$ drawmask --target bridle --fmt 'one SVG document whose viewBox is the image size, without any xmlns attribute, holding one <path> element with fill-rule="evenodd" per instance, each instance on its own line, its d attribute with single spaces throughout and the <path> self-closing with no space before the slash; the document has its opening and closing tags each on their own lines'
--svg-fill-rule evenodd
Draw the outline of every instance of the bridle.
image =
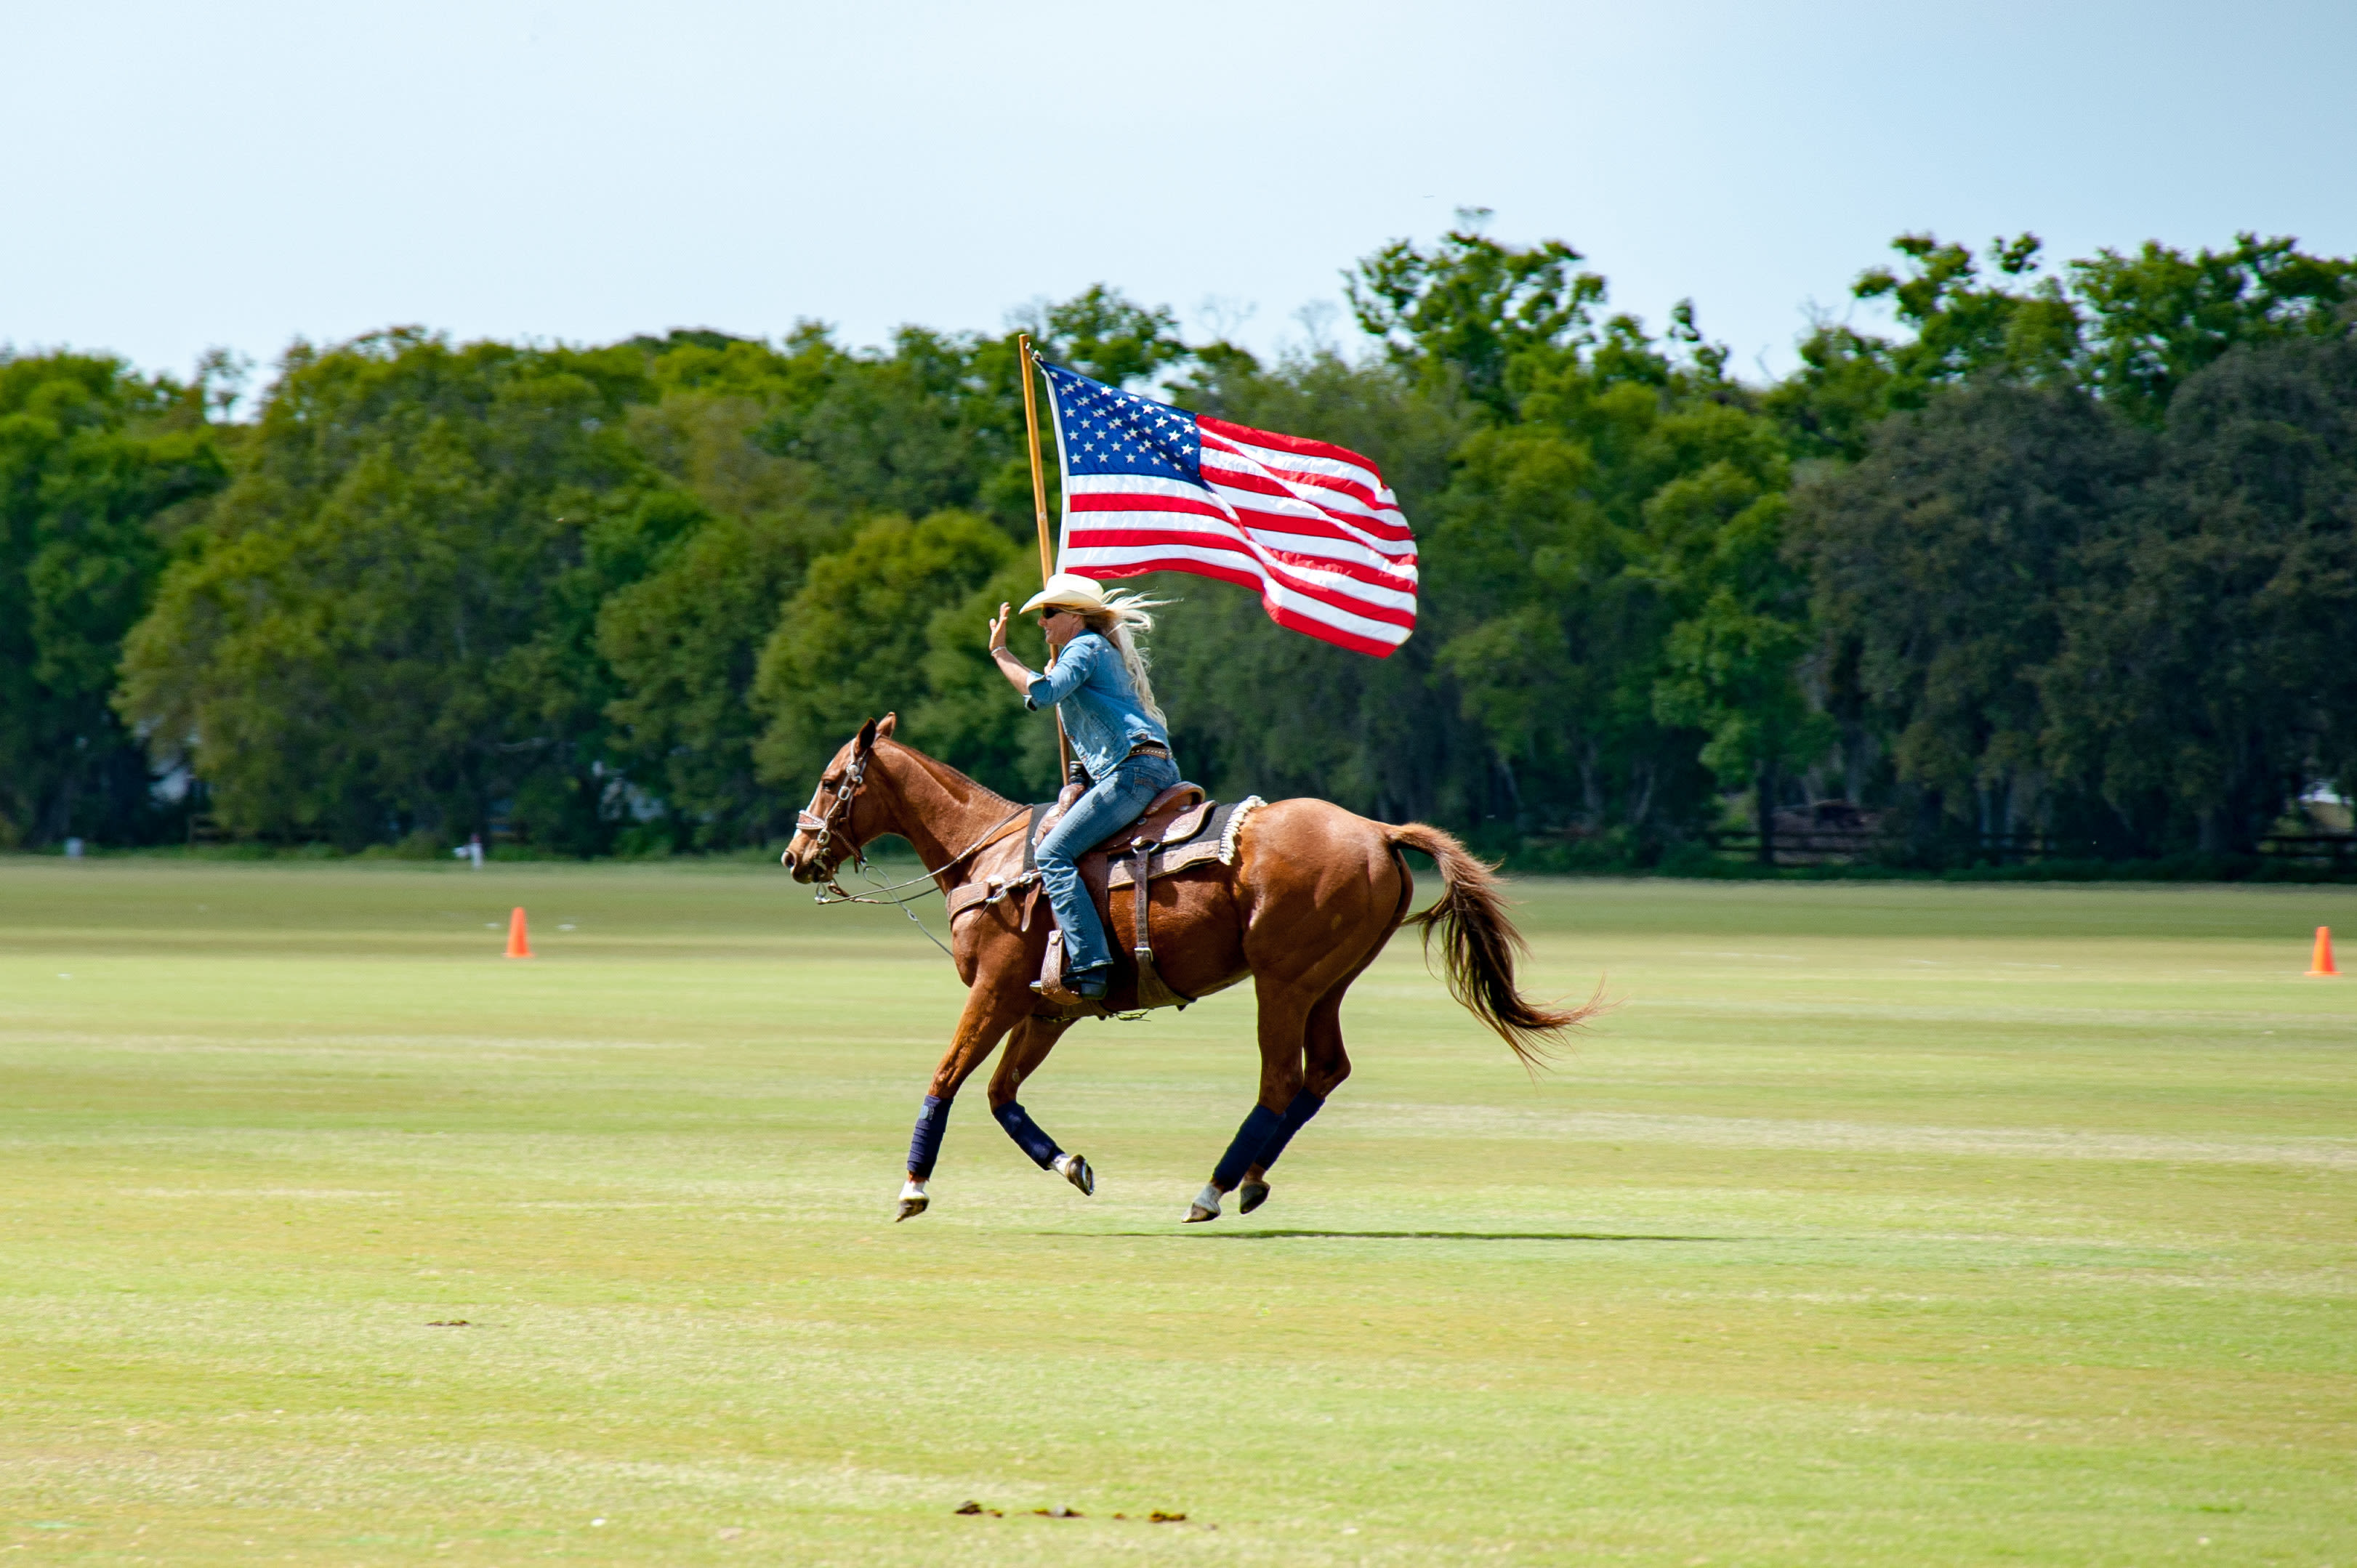
<svg viewBox="0 0 2357 1568">
<path fill-rule="evenodd" d="M 840 817 L 846 839 L 850 839 L 848 813 L 853 801 L 865 784 L 867 765 L 872 757 L 872 748 L 861 747 L 856 754 L 824 813 L 814 811 L 827 789 L 823 777 L 815 788 L 810 805 L 797 814 L 797 831 L 812 833 L 813 840 L 812 863 L 816 879 L 839 895 L 844 894 L 835 880 L 845 855 L 838 854 L 832 862 L 825 858 Z M 852 843 L 847 855 L 856 866 L 864 870 L 866 864 L 861 845 Z"/>
<path fill-rule="evenodd" d="M 917 877 L 860 894 L 843 889 L 837 878 L 845 854 L 830 861 L 825 858 L 839 822 L 847 842 L 851 839 L 848 811 L 866 782 L 867 767 L 873 757 L 872 743 L 856 750 L 823 813 L 816 810 L 828 789 L 823 776 L 808 806 L 797 814 L 797 831 L 810 832 L 814 842 L 810 863 L 820 889 L 815 897 L 821 905 L 845 903 L 877 904 L 899 908 L 922 930 L 922 924 L 906 906 L 914 900 L 888 896 L 921 885 L 930 892 L 942 891 L 936 878 L 1005 836 L 1008 830 L 1029 816 L 1030 807 L 1018 807 L 964 850 Z M 867 872 L 863 848 L 852 842 L 846 857 L 863 873 Z M 938 948 L 943 944 L 926 931 Z"/>
</svg>

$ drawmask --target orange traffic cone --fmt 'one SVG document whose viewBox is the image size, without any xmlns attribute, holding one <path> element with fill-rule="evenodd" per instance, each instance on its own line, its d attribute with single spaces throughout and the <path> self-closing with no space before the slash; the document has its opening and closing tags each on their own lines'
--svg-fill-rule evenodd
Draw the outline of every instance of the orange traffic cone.
<svg viewBox="0 0 2357 1568">
<path fill-rule="evenodd" d="M 2316 930 L 2311 969 L 2308 972 L 2310 977 L 2337 977 L 2338 972 L 2334 962 L 2330 927 L 2319 926 Z"/>
<path fill-rule="evenodd" d="M 526 914 L 523 907 L 515 907 L 512 910 L 510 924 L 506 957 L 512 959 L 529 959 L 534 956 L 529 944 Z"/>
</svg>

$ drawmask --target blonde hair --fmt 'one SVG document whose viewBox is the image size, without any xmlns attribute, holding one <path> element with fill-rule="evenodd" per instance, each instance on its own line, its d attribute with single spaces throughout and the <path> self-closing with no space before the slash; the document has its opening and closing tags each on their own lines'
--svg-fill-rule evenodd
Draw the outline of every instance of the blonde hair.
<svg viewBox="0 0 2357 1568">
<path fill-rule="evenodd" d="M 1149 679 L 1149 656 L 1136 642 L 1135 636 L 1152 632 L 1156 622 L 1151 611 L 1174 601 L 1152 599 L 1124 590 L 1106 595 L 1104 611 L 1079 610 L 1088 629 L 1106 637 L 1118 650 L 1134 687 L 1140 708 L 1158 724 L 1168 726 L 1168 717 L 1157 703 Z"/>
</svg>

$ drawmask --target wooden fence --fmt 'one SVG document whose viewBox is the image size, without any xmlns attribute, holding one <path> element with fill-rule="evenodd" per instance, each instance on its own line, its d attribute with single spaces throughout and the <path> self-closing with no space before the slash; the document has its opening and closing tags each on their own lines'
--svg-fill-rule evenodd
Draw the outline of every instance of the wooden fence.
<svg viewBox="0 0 2357 1568">
<path fill-rule="evenodd" d="M 1771 864 L 1780 867 L 1870 862 L 1893 846 L 1882 836 L 1868 830 L 1803 830 L 1774 833 Z M 2318 865 L 2338 873 L 2357 872 L 2357 833 L 2266 834 L 2256 842 L 2260 858 Z M 2020 865 L 2046 859 L 2094 859 L 2072 846 L 2052 844 L 2037 833 L 1978 835 L 1974 841 L 1976 858 L 1996 865 Z M 1712 848 L 1725 856 L 1758 860 L 1760 841 L 1757 832 L 1729 830 L 1706 835 Z"/>
</svg>

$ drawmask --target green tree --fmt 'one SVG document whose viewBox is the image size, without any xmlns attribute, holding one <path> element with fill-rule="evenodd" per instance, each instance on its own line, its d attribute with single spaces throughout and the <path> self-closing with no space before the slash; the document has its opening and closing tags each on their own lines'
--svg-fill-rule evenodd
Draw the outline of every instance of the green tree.
<svg viewBox="0 0 2357 1568">
<path fill-rule="evenodd" d="M 1768 751 L 1781 768 L 1809 737 L 1808 725 L 1771 725 L 1746 733 L 1729 705 L 1742 691 L 1791 690 L 1798 651 L 1756 635 L 1792 596 L 1773 564 L 1786 467 L 1777 433 L 1723 377 L 1724 355 L 1695 351 L 1690 312 L 1682 312 L 1670 345 L 1652 341 L 1631 317 L 1615 317 L 1594 344 L 1525 352 L 1509 380 L 1519 418 L 1471 435 L 1431 536 L 1430 602 L 1446 631 L 1437 660 L 1480 731 L 1501 794 L 1476 805 L 1481 814 L 1509 816 L 1525 829 L 1572 827 L 1620 856 L 1645 856 L 1699 826 L 1711 811 L 1708 756 L 1746 782 Z M 1738 671 L 1727 632 L 1738 613 L 1752 621 Z"/>
<path fill-rule="evenodd" d="M 630 431 L 640 451 L 715 519 L 642 580 L 612 592 L 598 614 L 597 647 L 621 685 L 605 710 L 619 730 L 610 744 L 636 783 L 662 797 L 675 842 L 711 844 L 755 841 L 777 830 L 791 807 L 764 779 L 754 743 L 780 722 L 756 694 L 756 669 L 817 558 L 844 552 L 874 519 L 961 509 L 988 517 L 1019 550 L 984 586 L 966 581 L 892 652 L 871 692 L 903 711 L 905 732 L 1004 788 L 1053 784 L 1053 728 L 1020 725 L 971 632 L 987 615 L 988 594 L 1021 600 L 1036 586 L 1031 496 L 1014 339 L 905 329 L 882 352 L 845 352 L 820 325 L 805 322 L 776 347 L 705 331 L 643 339 L 657 402 L 631 410 Z M 1042 352 L 1113 382 L 1139 379 L 1176 365 L 1186 356 L 1168 309 L 1149 310 L 1101 285 L 1038 311 Z"/>
<path fill-rule="evenodd" d="M 740 340 L 652 344 L 659 402 L 631 409 L 629 430 L 637 447 L 671 482 L 697 499 L 712 517 L 644 576 L 608 594 L 597 611 L 597 643 L 620 690 L 605 709 L 616 730 L 610 743 L 631 780 L 663 803 L 662 834 L 679 847 L 765 843 L 791 823 L 792 805 L 759 779 L 751 752 L 762 724 L 750 698 L 759 655 L 814 557 L 846 542 L 854 526 L 817 500 L 823 481 L 811 464 L 766 451 L 758 439 L 776 409 L 808 392 L 812 356 Z"/>
<path fill-rule="evenodd" d="M 652 575 L 610 594 L 598 612 L 597 648 L 615 671 L 620 693 L 606 707 L 619 732 L 614 742 L 634 780 L 659 795 L 671 812 L 674 842 L 705 847 L 765 842 L 790 821 L 791 808 L 763 785 L 752 761 L 760 724 L 750 700 L 759 650 L 807 565 L 808 535 L 771 521 L 723 518 L 696 532 Z"/>
<path fill-rule="evenodd" d="M 1015 538 L 1030 536 L 1034 516 L 1016 336 L 949 335 L 910 326 L 898 332 L 888 351 L 849 353 L 837 349 L 823 329 L 806 323 L 781 352 L 788 371 L 770 398 L 772 413 L 756 439 L 764 451 L 804 464 L 813 478 L 813 503 L 851 518 L 885 513 L 916 517 L 942 510 L 978 510 Z M 1115 385 L 1170 368 L 1185 359 L 1168 309 L 1146 310 L 1099 285 L 1071 300 L 1043 307 L 1036 323 L 1041 353 Z M 1052 473 L 1053 456 L 1043 413 L 1042 447 Z"/>
<path fill-rule="evenodd" d="M 1000 604 L 1019 605 L 1039 588 L 1037 553 L 1017 546 L 984 584 L 936 608 L 924 623 L 924 650 L 919 663 L 917 693 L 903 710 L 909 738 L 1004 795 L 1018 800 L 1050 800 L 1060 784 L 1057 723 L 1050 714 L 1028 712 L 987 655 L 987 624 Z M 1018 618 L 1010 625 L 1010 645 L 1036 671 L 1047 661 L 1044 639 L 1035 627 Z"/>
<path fill-rule="evenodd" d="M 1968 249 L 1927 233 L 1900 236 L 1891 246 L 1910 262 L 1904 278 L 1886 268 L 1870 269 L 1858 278 L 1852 291 L 1861 300 L 1889 298 L 1898 317 L 1915 335 L 1889 349 L 1898 407 L 1919 407 L 1932 388 L 1993 373 L 2023 380 L 2048 380 L 2066 368 L 2079 349 L 2080 317 L 2058 278 L 2035 278 L 2043 244 L 2033 233 L 1991 242 L 1986 259 L 2005 283 L 1986 284 Z"/>
<path fill-rule="evenodd" d="M 2312 779 L 2357 784 L 2357 682 L 2348 653 L 2357 642 L 2357 339 L 2347 329 L 2332 338 L 2303 335 L 2234 349 L 2187 379 L 2170 403 L 2161 472 L 2133 503 L 2117 509 L 2083 551 L 2083 565 L 2064 596 L 2062 648 L 2039 678 L 2046 711 L 2045 750 L 2057 768 L 2091 775 L 2107 801 L 2156 848 L 2190 846 L 2211 854 L 2246 854 Z"/>
<path fill-rule="evenodd" d="M 2306 254 L 2289 239 L 2242 235 L 2230 251 L 2186 252 L 2151 241 L 2131 256 L 2107 248 L 2041 277 L 2041 242 L 2030 233 L 1991 242 L 1985 258 L 1993 278 L 1966 248 L 1925 232 L 1894 240 L 1902 266 L 1867 269 L 1853 283 L 1852 295 L 1862 302 L 1887 301 L 1908 337 L 1886 338 L 1833 322 L 1820 323 L 1801 344 L 1801 368 L 1767 393 L 1766 405 L 1791 431 L 1797 456 L 1859 459 L 1874 423 L 1895 411 L 1921 409 L 1938 388 L 1996 379 L 2039 384 L 2080 381 L 2136 422 L 2158 428 L 2178 384 L 2235 344 L 2333 333 L 2337 310 L 2357 296 L 2357 262 Z"/>
<path fill-rule="evenodd" d="M 1818 623 L 1833 650 L 1851 665 L 1902 784 L 1921 790 L 1926 808 L 1988 835 L 2056 825 L 2051 808 L 2076 786 L 2050 777 L 2040 740 L 2049 724 L 2039 676 L 2061 649 L 2083 548 L 2133 494 L 2149 468 L 2148 443 L 2109 409 L 2077 390 L 1994 384 L 1955 391 L 1878 426 L 1864 461 L 1800 490 L 1794 548 L 1810 571 Z"/>
<path fill-rule="evenodd" d="M 2042 242 L 2032 233 L 1992 241 L 1985 258 L 1996 275 L 1990 281 L 1968 248 L 1926 233 L 1900 235 L 1890 246 L 1903 258 L 1900 270 L 1871 267 L 1853 282 L 1851 295 L 1861 301 L 1886 301 L 1910 336 L 1893 340 L 1834 322 L 1821 322 L 1800 345 L 1801 368 L 1768 392 L 1762 405 L 1786 426 L 1797 456 L 1860 459 L 1875 424 L 1895 411 L 1921 409 L 1937 389 L 1990 378 L 2041 384 L 2074 373 L 2083 347 L 2083 311 L 2058 277 L 2039 277 Z"/>
<path fill-rule="evenodd" d="M 2263 343 L 2298 337 L 2339 335 L 2341 307 L 2357 297 L 2357 261 L 2308 255 L 2289 237 L 2266 240 L 2245 232 L 2229 251 L 2201 250 L 2190 255 L 2149 241 L 2133 256 L 2104 249 L 2090 259 L 2072 262 L 2072 287 L 2089 319 L 2085 377 L 2109 402 L 2140 423 L 2156 427 L 2164 423 L 2174 392 L 2186 379 L 2240 343 Z"/>
<path fill-rule="evenodd" d="M 1799 670 L 1813 643 L 1803 578 L 1785 559 L 1783 526 L 1788 506 L 1781 454 L 1764 439 L 1764 423 L 1751 419 L 1749 430 L 1727 429 L 1720 440 L 1725 453 L 1699 470 L 1666 482 L 1645 504 L 1649 557 L 1679 616 L 1663 640 L 1663 673 L 1653 687 L 1654 714 L 1665 724 L 1700 730 L 1706 737 L 1696 757 L 1725 787 L 1751 789 L 1760 860 L 1774 864 L 1774 815 L 1787 778 L 1822 760 L 1837 737 L 1835 724 L 1803 691 Z"/>
<path fill-rule="evenodd" d="M 985 708 L 970 701 L 930 707 L 937 684 L 971 698 L 954 663 L 959 628 L 942 618 L 954 609 L 972 616 L 983 592 L 1036 581 L 1036 563 L 1026 577 L 1024 552 L 1001 531 L 972 512 L 942 512 L 915 522 L 889 515 L 868 521 L 843 550 L 818 557 L 761 652 L 752 694 L 768 723 L 754 749 L 762 778 L 792 790 L 806 789 L 841 744 L 866 720 L 892 710 L 903 713 L 909 741 L 1000 788 L 1022 787 L 1010 769 L 1021 754 L 1021 704 L 1002 686 L 1006 700 Z M 963 628 L 972 660 L 984 658 L 980 621 Z M 1053 782 L 1053 763 L 1041 771 Z"/>
<path fill-rule="evenodd" d="M 630 443 L 623 416 L 648 393 L 646 356 L 639 349 L 526 349 L 395 330 L 322 352 L 296 346 L 247 441 L 238 470 L 127 643 L 118 707 L 147 730 L 160 757 L 191 761 L 229 826 L 263 834 L 323 834 L 350 846 L 416 832 L 451 839 L 504 814 L 533 842 L 583 854 L 606 844 L 621 809 L 608 768 L 603 707 L 617 693 L 592 639 L 597 609 L 608 591 L 643 575 L 707 516 L 696 500 L 666 486 Z"/>
<path fill-rule="evenodd" d="M 153 836 L 161 827 L 142 749 L 110 706 L 124 637 L 145 612 L 175 541 L 226 478 L 227 458 L 220 433 L 206 422 L 203 389 L 140 376 L 111 356 L 62 353 L 21 358 L 0 353 L 0 843 L 47 843 L 74 834 L 120 843 Z"/>
<path fill-rule="evenodd" d="M 1490 211 L 1468 208 L 1458 211 L 1458 224 L 1428 251 L 1401 239 L 1368 256 L 1345 275 L 1349 302 L 1361 328 L 1382 342 L 1392 359 L 1434 386 L 1454 378 L 1474 403 L 1504 418 L 1513 412 L 1507 369 L 1519 354 L 1587 343 L 1594 309 L 1607 295 L 1602 276 L 1571 270 L 1583 257 L 1564 241 L 1549 240 L 1528 249 L 1505 246 L 1479 231 Z"/>
<path fill-rule="evenodd" d="M 807 339 L 796 346 L 796 354 L 820 362 L 805 395 L 781 402 L 760 436 L 763 447 L 779 456 L 801 460 L 817 478 L 820 502 L 849 515 L 885 511 L 919 515 L 951 507 L 974 508 L 989 470 L 1020 455 L 1020 407 L 1010 419 L 972 383 L 973 345 L 914 328 L 901 329 L 889 354 L 845 354 L 822 339 Z"/>
<path fill-rule="evenodd" d="M 1031 327 L 1035 341 L 1045 357 L 1110 385 L 1122 386 L 1146 380 L 1189 360 L 1191 352 L 1178 337 L 1175 317 L 1168 306 L 1147 308 L 1099 283 L 1074 298 L 1038 310 Z"/>
</svg>

